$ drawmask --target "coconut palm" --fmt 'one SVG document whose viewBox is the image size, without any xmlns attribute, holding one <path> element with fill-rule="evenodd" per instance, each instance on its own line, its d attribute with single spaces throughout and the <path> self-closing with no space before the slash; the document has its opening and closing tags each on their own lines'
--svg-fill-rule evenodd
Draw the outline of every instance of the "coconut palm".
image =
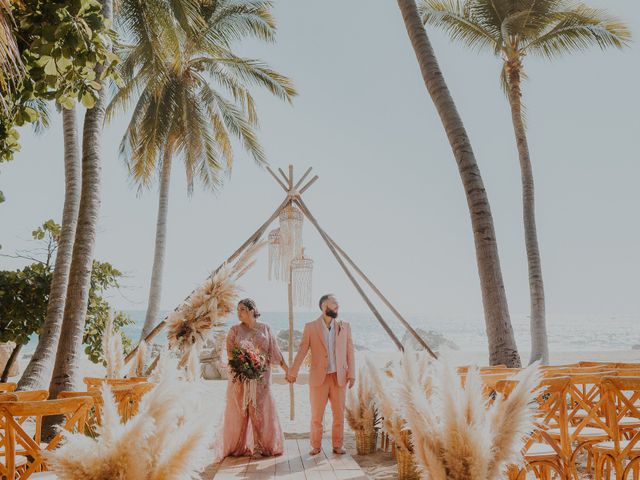
<svg viewBox="0 0 640 480">
<path fill-rule="evenodd" d="M 73 247 L 61 332 L 57 347 L 57 351 L 49 389 L 50 398 L 57 398 L 59 391 L 72 390 L 79 388 L 79 371 L 83 354 L 82 343 L 88 301 L 96 235 L 96 230 L 100 205 L 101 141 L 102 130 L 107 102 L 106 94 L 107 80 L 100 79 L 101 87 L 98 98 L 94 106 L 86 110 L 83 127 L 81 162 L 81 186 L 77 225 Z M 112 21 L 112 0 L 102 0 L 104 21 Z M 101 78 L 103 64 L 96 67 L 96 77 Z"/>
<path fill-rule="evenodd" d="M 490 364 L 503 364 L 511 366 L 521 366 L 510 319 L 506 295 L 502 275 L 493 220 L 488 199 L 472 147 L 464 126 L 443 76 L 429 39 L 421 20 L 414 0 L 397 0 L 410 40 L 414 49 L 425 84 L 443 124 L 456 161 L 463 185 L 470 214 L 476 252 L 489 348 Z"/>
<path fill-rule="evenodd" d="M 65 193 L 61 229 L 49 296 L 46 316 L 36 349 L 27 366 L 17 387 L 22 390 L 32 390 L 46 388 L 50 380 L 62 328 L 76 230 L 80 203 L 81 169 L 79 154 L 76 115 L 76 109 L 62 109 L 64 140 L 64 159 Z"/>
<path fill-rule="evenodd" d="M 259 85 L 281 99 L 290 101 L 296 93 L 290 81 L 258 60 L 240 57 L 233 53 L 233 42 L 252 36 L 265 41 L 274 41 L 275 25 L 270 12 L 271 2 L 255 0 L 219 0 L 200 8 L 201 21 L 183 23 L 183 28 L 174 28 L 167 8 L 153 16 L 148 14 L 148 4 L 140 0 L 125 0 L 120 5 L 119 22 L 129 30 L 133 45 L 123 47 L 121 54 L 123 61 L 122 73 L 126 86 L 116 93 L 109 107 L 109 116 L 135 102 L 129 124 L 121 144 L 121 152 L 126 161 L 133 179 L 142 187 L 149 185 L 157 170 L 160 182 L 154 258 L 147 313 L 142 333 L 142 339 L 151 331 L 158 316 L 166 242 L 168 199 L 172 164 L 177 156 L 181 159 L 186 172 L 189 193 L 198 179 L 206 189 L 217 190 L 221 184 L 221 173 L 230 170 L 234 158 L 231 141 L 234 136 L 260 165 L 265 162 L 265 156 L 255 134 L 257 115 L 250 87 Z M 156 5 L 162 5 L 162 0 L 154 0 Z"/>
<path fill-rule="evenodd" d="M 546 328 L 544 288 L 536 227 L 534 197 L 534 180 L 523 114 L 521 82 L 525 75 L 522 59 L 528 54 L 540 56 L 551 59 L 595 46 L 605 49 L 610 47 L 621 48 L 629 42 L 631 35 L 624 23 L 604 12 L 570 0 L 421 0 L 420 11 L 424 23 L 441 28 L 448 33 L 453 40 L 461 42 L 471 49 L 488 50 L 500 57 L 502 64 L 500 79 L 509 101 L 521 172 L 524 230 L 528 266 L 531 310 L 531 362 L 539 360 L 547 364 L 549 355 Z"/>
</svg>

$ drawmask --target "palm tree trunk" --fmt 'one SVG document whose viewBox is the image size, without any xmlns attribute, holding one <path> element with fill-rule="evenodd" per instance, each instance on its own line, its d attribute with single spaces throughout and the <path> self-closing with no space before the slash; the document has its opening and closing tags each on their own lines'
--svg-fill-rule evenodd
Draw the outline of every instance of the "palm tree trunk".
<svg viewBox="0 0 640 480">
<path fill-rule="evenodd" d="M 425 84 L 441 119 L 456 160 L 465 192 L 470 213 L 476 252 L 489 348 L 489 360 L 492 365 L 503 364 L 517 368 L 521 363 L 512 328 L 501 270 L 495 232 L 489 202 L 472 148 L 463 123 L 458 113 L 439 66 L 425 29 L 420 19 L 414 0 L 397 0 L 410 39 L 416 55 Z"/>
<path fill-rule="evenodd" d="M 159 200 L 157 218 L 154 257 L 147 311 L 145 320 L 140 339 L 143 340 L 155 326 L 158 317 L 158 313 L 161 299 L 162 281 L 166 248 L 167 219 L 169 200 L 169 193 L 171 173 L 172 157 L 172 148 L 168 144 L 165 149 L 160 180 Z"/>
<path fill-rule="evenodd" d="M 4 383 L 8 381 L 9 374 L 14 365 L 23 346 L 23 344 L 19 343 L 14 347 L 8 359 L 0 376 L 0 383 Z"/>
<path fill-rule="evenodd" d="M 82 144 L 82 182 L 79 215 L 72 257 L 72 261 L 62 329 L 49 391 L 50 398 L 55 398 L 60 391 L 80 388 L 80 368 L 83 355 L 82 342 L 87 309 L 96 233 L 100 203 L 101 139 L 106 103 L 107 81 L 101 80 L 102 87 L 95 105 L 85 113 Z M 103 14 L 106 20 L 111 20 L 111 0 L 103 0 Z M 100 78 L 103 66 L 96 67 L 96 78 Z"/>
<path fill-rule="evenodd" d="M 18 390 L 33 390 L 46 388 L 50 381 L 61 331 L 71 263 L 77 223 L 80 198 L 81 176 L 76 119 L 76 109 L 63 109 L 62 114 L 63 119 L 64 143 L 65 195 L 61 229 L 48 304 L 46 317 L 35 352 L 28 364 L 18 384 Z"/>
<path fill-rule="evenodd" d="M 521 173 L 524 233 L 527 257 L 530 294 L 530 319 L 531 351 L 530 364 L 539 359 L 543 364 L 548 364 L 549 358 L 548 342 L 546 328 L 545 301 L 541 262 L 537 234 L 535 215 L 534 182 L 527 137 L 522 115 L 521 95 L 521 62 L 518 58 L 507 62 L 506 67 L 509 85 L 508 95 L 510 104 L 512 120 L 517 144 Z"/>
</svg>

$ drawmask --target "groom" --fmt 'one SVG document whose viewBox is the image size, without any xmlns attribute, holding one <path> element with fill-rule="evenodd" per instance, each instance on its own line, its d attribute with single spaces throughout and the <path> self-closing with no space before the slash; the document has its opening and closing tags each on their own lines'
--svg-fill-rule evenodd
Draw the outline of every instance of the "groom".
<svg viewBox="0 0 640 480">
<path fill-rule="evenodd" d="M 355 359 L 350 324 L 337 320 L 339 308 L 338 302 L 334 295 L 329 294 L 321 297 L 319 304 L 322 315 L 316 320 L 305 325 L 300 346 L 287 378 L 290 383 L 295 382 L 299 369 L 310 348 L 311 351 L 311 363 L 309 375 L 311 415 L 310 440 L 311 448 L 310 455 L 318 455 L 321 451 L 321 443 L 323 432 L 323 419 L 327 401 L 331 402 L 333 420 L 332 433 L 333 452 L 337 454 L 347 453 L 343 447 L 344 415 L 346 387 L 352 388 L 355 381 Z"/>
</svg>

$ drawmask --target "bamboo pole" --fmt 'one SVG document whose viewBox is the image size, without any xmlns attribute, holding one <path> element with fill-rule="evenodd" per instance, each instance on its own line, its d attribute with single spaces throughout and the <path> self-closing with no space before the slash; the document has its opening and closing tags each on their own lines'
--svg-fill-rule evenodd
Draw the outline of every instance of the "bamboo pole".
<svg viewBox="0 0 640 480">
<path fill-rule="evenodd" d="M 266 170 L 270 173 L 275 180 L 281 187 L 286 192 L 288 192 L 288 190 L 285 184 L 280 179 L 273 171 L 269 166 L 266 166 Z"/>
<path fill-rule="evenodd" d="M 304 181 L 309 174 L 312 170 L 312 167 L 309 167 L 298 181 L 294 187 L 293 190 L 297 190 Z"/>
<path fill-rule="evenodd" d="M 289 179 L 282 169 L 280 168 L 278 168 L 278 171 L 281 175 L 285 181 L 286 185 L 288 185 L 291 183 Z M 287 191 L 289 190 L 288 188 Z"/>
<path fill-rule="evenodd" d="M 290 368 L 293 363 L 293 355 L 294 333 L 294 320 L 293 305 L 292 282 L 292 268 L 289 264 L 288 287 L 288 301 L 289 323 L 288 364 Z M 295 417 L 294 387 L 294 383 L 289 383 L 290 401 L 290 420 L 294 421 Z"/>
<path fill-rule="evenodd" d="M 340 256 L 329 238 L 300 197 L 296 197 L 294 200 L 298 205 L 309 220 L 314 226 L 321 236 L 345 273 L 365 302 L 376 318 L 394 342 L 400 351 L 404 350 L 402 343 L 400 341 L 383 318 L 352 274 Z"/>
<path fill-rule="evenodd" d="M 239 257 L 246 248 L 255 243 L 260 239 L 266 230 L 277 217 L 282 209 L 291 201 L 287 197 L 278 207 L 268 220 L 251 235 L 226 261 L 217 268 L 214 271 L 208 278 L 212 277 L 225 265 Z M 166 326 L 168 315 L 143 339 L 149 344 L 152 339 Z M 139 346 L 139 342 L 134 349 L 125 357 L 125 365 L 134 357 Z M 186 303 L 196 290 L 194 289 L 183 301 L 182 303 L 173 310 L 175 312 Z"/>
<path fill-rule="evenodd" d="M 300 190 L 299 194 L 301 195 L 302 194 L 316 182 L 319 178 L 319 177 L 320 176 L 316 175 Z"/>
<path fill-rule="evenodd" d="M 402 324 L 414 337 L 428 352 L 435 359 L 437 359 L 437 355 L 433 351 L 426 342 L 409 323 L 388 300 L 369 278 L 365 275 L 355 263 L 333 239 L 327 234 L 327 236 L 335 248 L 361 277 L 374 292 L 393 313 Z"/>
</svg>

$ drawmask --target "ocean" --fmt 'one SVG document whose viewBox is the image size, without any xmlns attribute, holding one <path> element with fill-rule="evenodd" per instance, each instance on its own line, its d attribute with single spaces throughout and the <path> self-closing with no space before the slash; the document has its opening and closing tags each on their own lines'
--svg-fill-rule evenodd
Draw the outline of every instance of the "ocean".
<svg viewBox="0 0 640 480">
<path fill-rule="evenodd" d="M 599 316 L 547 315 L 547 322 L 550 351 L 602 351 L 629 350 L 640 345 L 640 315 Z M 442 317 L 410 316 L 406 319 L 415 328 L 434 331 L 453 342 L 462 350 L 479 352 L 486 351 L 487 345 L 483 319 L 479 317 Z M 355 343 L 371 351 L 395 351 L 394 344 L 372 314 L 368 313 L 353 313 L 341 312 L 340 318 L 351 323 Z M 528 315 L 512 315 L 512 322 L 518 346 L 522 353 L 529 350 L 530 340 Z M 269 324 L 275 333 L 288 328 L 288 314 L 284 312 L 262 312 L 261 321 Z M 133 339 L 138 339 L 144 320 L 145 312 L 141 310 L 127 311 L 135 323 L 126 328 L 127 335 Z M 301 330 L 305 323 L 317 317 L 317 312 L 296 312 L 295 317 L 295 328 Z M 384 318 L 401 341 L 406 331 L 394 317 L 389 316 Z M 23 355 L 30 355 L 36 347 L 37 338 L 33 337 L 23 350 Z M 161 344 L 165 342 L 166 336 L 161 332 L 153 341 Z M 231 325 L 238 320 L 234 316 L 229 318 L 227 325 Z M 167 312 L 161 312 L 160 318 L 164 318 Z"/>
</svg>

